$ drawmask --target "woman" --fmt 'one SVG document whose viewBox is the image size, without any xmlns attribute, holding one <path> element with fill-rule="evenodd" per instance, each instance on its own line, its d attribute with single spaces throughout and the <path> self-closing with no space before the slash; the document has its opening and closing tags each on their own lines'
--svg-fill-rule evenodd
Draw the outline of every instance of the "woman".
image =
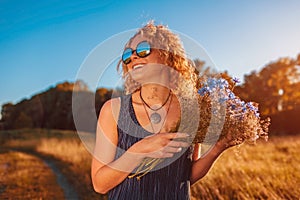
<svg viewBox="0 0 300 200">
<path fill-rule="evenodd" d="M 106 102 L 102 108 L 99 116 L 97 132 L 97 136 L 92 165 L 92 180 L 95 191 L 103 194 L 108 193 L 109 199 L 189 199 L 189 186 L 202 178 L 209 170 L 215 160 L 224 150 L 230 146 L 230 138 L 225 138 L 217 142 L 205 156 L 200 158 L 199 151 L 199 144 L 191 145 L 189 141 L 192 133 L 188 131 L 179 132 L 181 126 L 186 126 L 187 115 L 198 112 L 195 109 L 196 89 L 197 76 L 191 63 L 186 57 L 179 38 L 164 26 L 149 23 L 138 31 L 128 42 L 123 53 L 121 62 L 127 95 L 120 98 L 114 98 Z M 142 171 L 140 167 L 146 167 L 156 161 L 155 168 Z M 144 162 L 148 159 L 148 165 Z M 191 120 L 198 118 L 194 116 Z"/>
</svg>

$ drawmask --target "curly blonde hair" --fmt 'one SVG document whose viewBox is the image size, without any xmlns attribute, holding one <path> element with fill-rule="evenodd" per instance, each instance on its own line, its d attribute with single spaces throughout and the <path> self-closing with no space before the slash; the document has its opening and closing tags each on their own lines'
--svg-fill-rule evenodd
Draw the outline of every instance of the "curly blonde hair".
<svg viewBox="0 0 300 200">
<path fill-rule="evenodd" d="M 168 27 L 163 25 L 155 25 L 153 21 L 150 21 L 143 27 L 139 29 L 136 33 L 128 42 L 126 46 L 128 46 L 136 36 L 140 35 L 145 38 L 151 44 L 151 48 L 158 49 L 160 55 L 165 62 L 164 64 L 174 69 L 170 75 L 170 83 L 176 83 L 176 85 L 172 87 L 176 95 L 185 96 L 189 96 L 189 98 L 195 95 L 197 80 L 197 75 L 192 61 L 187 58 L 186 54 L 180 39 L 179 36 L 170 31 Z M 122 75 L 125 81 L 125 91 L 128 95 L 128 93 L 132 93 L 140 89 L 140 84 L 133 80 L 128 73 L 128 69 L 126 65 L 120 60 L 118 66 L 118 71 L 122 64 Z"/>
</svg>

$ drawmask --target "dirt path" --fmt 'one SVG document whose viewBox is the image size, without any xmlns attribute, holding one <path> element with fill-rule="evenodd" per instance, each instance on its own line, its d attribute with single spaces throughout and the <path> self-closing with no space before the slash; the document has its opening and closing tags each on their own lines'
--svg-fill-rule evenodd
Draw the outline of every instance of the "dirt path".
<svg viewBox="0 0 300 200">
<path fill-rule="evenodd" d="M 62 189 L 63 189 L 65 198 L 69 200 L 75 200 L 79 199 L 77 193 L 73 187 L 69 184 L 66 178 L 60 171 L 56 166 L 53 161 L 45 159 L 43 159 L 44 163 L 46 163 L 47 166 L 49 166 L 56 176 L 57 182 Z"/>
<path fill-rule="evenodd" d="M 54 162 L 39 155 L 21 151 L 9 150 L 0 150 L 0 199 L 64 199 L 77 200 L 78 196 L 76 192 L 73 188 L 67 181 L 65 177 L 56 166 Z"/>
</svg>

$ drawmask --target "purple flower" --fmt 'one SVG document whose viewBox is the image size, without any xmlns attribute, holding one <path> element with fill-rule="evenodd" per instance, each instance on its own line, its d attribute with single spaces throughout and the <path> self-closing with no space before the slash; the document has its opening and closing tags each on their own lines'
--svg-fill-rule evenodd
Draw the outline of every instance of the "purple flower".
<svg viewBox="0 0 300 200">
<path fill-rule="evenodd" d="M 240 80 L 236 77 L 235 77 L 232 79 L 235 84 L 238 83 L 240 83 Z"/>
</svg>

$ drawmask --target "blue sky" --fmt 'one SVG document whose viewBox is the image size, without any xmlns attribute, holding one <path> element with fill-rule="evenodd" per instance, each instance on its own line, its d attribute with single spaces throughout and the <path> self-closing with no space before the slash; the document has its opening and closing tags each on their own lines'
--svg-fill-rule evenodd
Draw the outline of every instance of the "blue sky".
<svg viewBox="0 0 300 200">
<path fill-rule="evenodd" d="M 204 47 L 219 70 L 226 70 L 232 75 L 240 78 L 254 70 L 258 70 L 268 63 L 282 57 L 290 57 L 295 58 L 300 52 L 300 28 L 299 24 L 300 16 L 300 1 L 294 0 L 285 1 L 273 0 L 257 0 L 241 1 L 237 0 L 183 1 L 125 1 L 93 0 L 89 1 L 49 0 L 38 1 L 28 0 L 0 0 L 0 71 L 1 75 L 0 84 L 0 104 L 11 102 L 16 103 L 24 98 L 28 98 L 60 82 L 67 81 L 74 81 L 80 67 L 85 59 L 94 48 L 112 36 L 121 32 L 140 27 L 148 21 L 152 19 L 159 23 L 168 25 L 170 29 L 178 31 L 187 35 L 195 40 Z M 102 86 L 110 86 L 109 78 Z"/>
</svg>

